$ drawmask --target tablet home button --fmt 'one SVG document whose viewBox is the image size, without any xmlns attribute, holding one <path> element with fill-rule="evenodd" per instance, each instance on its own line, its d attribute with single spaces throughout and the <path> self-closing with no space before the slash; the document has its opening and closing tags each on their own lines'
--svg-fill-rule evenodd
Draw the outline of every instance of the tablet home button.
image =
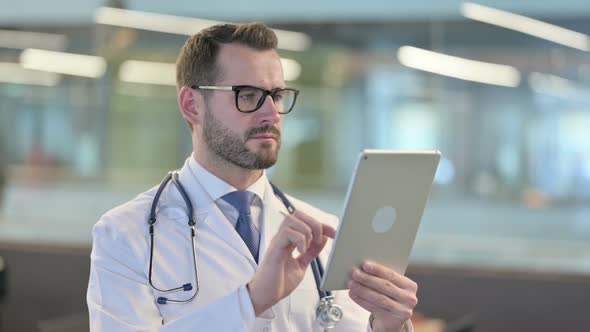
<svg viewBox="0 0 590 332">
<path fill-rule="evenodd" d="M 372 221 L 372 226 L 373 230 L 377 233 L 384 233 L 391 229 L 395 222 L 397 217 L 396 209 L 390 206 L 386 206 L 379 209 L 376 213 Z"/>
</svg>

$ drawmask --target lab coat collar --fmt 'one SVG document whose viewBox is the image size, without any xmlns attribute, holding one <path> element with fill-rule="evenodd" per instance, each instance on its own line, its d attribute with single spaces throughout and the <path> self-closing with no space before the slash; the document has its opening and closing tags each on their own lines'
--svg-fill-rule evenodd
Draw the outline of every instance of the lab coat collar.
<svg viewBox="0 0 590 332">
<path fill-rule="evenodd" d="M 179 172 L 179 179 L 187 193 L 192 204 L 196 218 L 197 236 L 198 237 L 199 228 L 208 228 L 219 237 L 244 256 L 249 260 L 254 269 L 256 269 L 256 263 L 246 245 L 235 230 L 204 187 L 199 181 L 191 165 L 191 160 L 194 160 L 191 155 L 186 161 L 184 165 Z M 284 217 L 288 213 L 282 202 L 275 196 L 270 183 L 267 178 L 263 174 L 263 208 L 262 231 L 259 253 L 259 263 L 263 260 L 264 255 L 272 237 L 276 234 Z M 181 207 L 186 217 L 186 210 L 184 202 L 180 194 L 177 190 L 169 190 L 174 186 L 168 186 L 165 195 L 167 203 L 176 207 Z"/>
<path fill-rule="evenodd" d="M 196 161 L 193 154 L 188 159 L 187 165 L 191 172 L 209 195 L 212 200 L 216 201 L 220 198 L 229 193 L 237 190 L 236 188 L 216 176 L 207 170 Z M 253 193 L 263 201 L 266 187 L 265 185 L 268 180 L 264 171 L 263 172 L 262 176 L 250 186 L 246 190 Z"/>
</svg>

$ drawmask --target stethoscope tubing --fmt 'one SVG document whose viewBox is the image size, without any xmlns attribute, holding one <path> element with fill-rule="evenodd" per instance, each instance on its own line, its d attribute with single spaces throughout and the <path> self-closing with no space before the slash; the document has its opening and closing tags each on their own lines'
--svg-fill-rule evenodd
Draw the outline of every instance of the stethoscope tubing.
<svg viewBox="0 0 590 332">
<path fill-rule="evenodd" d="M 150 211 L 150 216 L 148 220 L 150 239 L 150 250 L 148 280 L 151 287 L 159 292 L 167 294 L 182 291 L 190 291 L 195 289 L 191 297 L 185 300 L 174 300 L 163 297 L 159 297 L 156 301 L 160 304 L 175 303 L 179 304 L 192 302 L 196 297 L 199 291 L 198 272 L 196 260 L 196 245 L 195 240 L 196 232 L 195 228 L 196 222 L 194 216 L 193 206 L 186 191 L 178 178 L 178 171 L 170 171 L 160 184 L 153 199 Z M 157 220 L 157 205 L 164 189 L 171 180 L 184 200 L 187 209 L 188 225 L 190 228 L 190 236 L 192 248 L 195 288 L 190 282 L 181 286 L 169 289 L 161 289 L 155 286 L 152 280 L 153 268 L 154 234 L 154 226 Z M 320 299 L 321 300 L 331 296 L 331 292 L 321 290 L 320 282 L 324 273 L 323 266 L 318 255 L 311 263 L 312 270 Z M 274 193 L 282 202 L 290 214 L 294 213 L 295 209 L 284 193 L 272 183 L 271 184 Z"/>
</svg>

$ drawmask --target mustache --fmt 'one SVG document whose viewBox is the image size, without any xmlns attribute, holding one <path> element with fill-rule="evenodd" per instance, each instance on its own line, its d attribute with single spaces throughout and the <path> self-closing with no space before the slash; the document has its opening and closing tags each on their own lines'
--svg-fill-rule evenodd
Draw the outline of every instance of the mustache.
<svg viewBox="0 0 590 332">
<path fill-rule="evenodd" d="M 276 136 L 276 137 L 280 139 L 281 135 L 281 133 L 279 129 L 270 125 L 266 125 L 266 126 L 257 127 L 249 129 L 246 133 L 245 135 L 247 139 L 253 136 L 261 134 L 272 134 Z"/>
</svg>

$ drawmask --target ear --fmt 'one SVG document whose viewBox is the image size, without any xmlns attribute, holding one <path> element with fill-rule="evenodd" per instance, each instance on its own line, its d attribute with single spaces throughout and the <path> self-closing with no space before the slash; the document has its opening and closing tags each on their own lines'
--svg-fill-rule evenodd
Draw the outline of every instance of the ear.
<svg viewBox="0 0 590 332">
<path fill-rule="evenodd" d="M 178 94 L 178 103 L 181 114 L 184 119 L 191 124 L 193 128 L 201 122 L 200 117 L 200 113 L 202 113 L 204 101 L 201 94 L 190 88 L 185 86 L 186 87 L 182 87 Z"/>
</svg>

